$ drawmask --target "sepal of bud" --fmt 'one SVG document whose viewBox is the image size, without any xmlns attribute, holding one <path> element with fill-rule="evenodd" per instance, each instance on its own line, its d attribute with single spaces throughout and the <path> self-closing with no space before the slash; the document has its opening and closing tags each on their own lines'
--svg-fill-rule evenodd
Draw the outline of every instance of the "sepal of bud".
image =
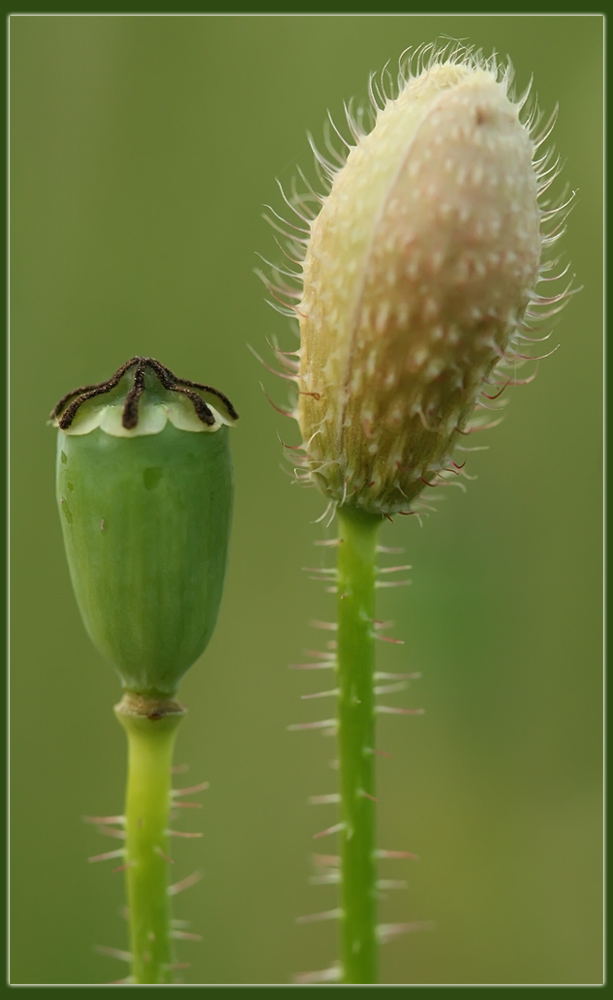
<svg viewBox="0 0 613 1000">
<path fill-rule="evenodd" d="M 541 251 L 550 241 L 541 224 L 558 215 L 557 236 L 562 231 L 567 204 L 545 210 L 539 199 L 557 173 L 549 154 L 537 160 L 536 151 L 551 129 L 554 117 L 541 137 L 533 133 L 534 114 L 526 123 L 521 116 L 522 103 L 510 96 L 511 67 L 501 73 L 495 62 L 462 51 L 442 62 L 436 52 L 421 73 L 400 76 L 397 93 L 376 105 L 376 123 L 366 135 L 348 113 L 348 122 L 355 139 L 340 169 L 316 153 L 331 185 L 318 214 L 310 220 L 303 253 L 300 300 L 293 308 L 300 324 L 297 415 L 305 456 L 300 478 L 312 480 L 335 506 L 348 505 L 376 515 L 410 511 L 425 486 L 440 484 L 461 468 L 452 461 L 453 449 L 467 430 L 476 406 L 487 403 L 516 375 L 501 376 L 503 365 L 522 363 L 514 339 L 540 303 L 534 289 L 542 274 Z"/>
</svg>

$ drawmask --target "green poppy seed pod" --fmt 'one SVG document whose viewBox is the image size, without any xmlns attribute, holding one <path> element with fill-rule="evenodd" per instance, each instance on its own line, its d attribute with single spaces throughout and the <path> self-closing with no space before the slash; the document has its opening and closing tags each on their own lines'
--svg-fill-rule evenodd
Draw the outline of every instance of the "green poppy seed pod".
<svg viewBox="0 0 613 1000">
<path fill-rule="evenodd" d="M 472 413 L 514 378 L 501 375 L 505 362 L 516 367 L 521 355 L 513 348 L 526 332 L 526 308 L 557 300 L 540 298 L 534 290 L 543 273 L 542 247 L 552 241 L 541 225 L 568 207 L 564 205 L 545 211 L 538 200 L 558 172 L 550 166 L 550 154 L 536 160 L 536 150 L 552 129 L 553 117 L 540 137 L 533 134 L 534 117 L 525 124 L 519 116 L 525 99 L 515 102 L 509 97 L 510 67 L 501 75 L 494 62 L 463 52 L 441 63 L 435 54 L 423 72 L 401 77 L 396 97 L 376 100 L 376 123 L 366 135 L 348 112 L 348 122 L 355 139 L 340 169 L 316 153 L 331 185 L 317 216 L 308 220 L 305 201 L 291 205 L 308 224 L 298 304 L 291 307 L 299 319 L 301 341 L 296 372 L 299 395 L 296 414 L 301 430 L 305 455 L 301 477 L 316 483 L 334 505 L 347 504 L 378 515 L 409 511 L 424 487 L 445 481 L 460 468 L 450 457 L 460 435 L 467 433 Z"/>
<path fill-rule="evenodd" d="M 59 429 L 57 457 L 57 499 L 72 583 L 85 626 L 97 650 L 116 667 L 127 690 L 143 697 L 168 697 L 176 692 L 180 679 L 207 646 L 216 623 L 226 568 L 233 493 L 233 479 L 227 432 L 238 416 L 228 398 L 211 387 L 180 379 L 154 359 L 135 357 L 121 367 L 107 382 L 74 390 L 60 401 L 50 416 Z"/>
</svg>

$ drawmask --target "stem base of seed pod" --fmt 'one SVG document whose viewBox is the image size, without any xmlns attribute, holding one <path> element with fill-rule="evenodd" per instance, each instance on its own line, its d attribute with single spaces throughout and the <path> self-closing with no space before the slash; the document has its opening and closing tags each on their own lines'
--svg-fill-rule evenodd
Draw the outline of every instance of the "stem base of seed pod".
<svg viewBox="0 0 613 1000">
<path fill-rule="evenodd" d="M 117 715 L 128 716 L 135 720 L 140 718 L 152 721 L 158 721 L 170 718 L 180 717 L 186 714 L 187 710 L 181 703 L 167 698 L 144 697 L 127 691 L 121 701 L 115 706 L 114 710 Z"/>
</svg>

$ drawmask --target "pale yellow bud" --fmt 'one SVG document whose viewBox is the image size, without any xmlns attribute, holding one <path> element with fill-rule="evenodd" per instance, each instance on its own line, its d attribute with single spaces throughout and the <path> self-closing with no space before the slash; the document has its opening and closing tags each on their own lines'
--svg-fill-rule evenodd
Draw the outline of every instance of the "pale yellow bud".
<svg viewBox="0 0 613 1000">
<path fill-rule="evenodd" d="M 465 433 L 480 394 L 492 384 L 494 367 L 513 356 L 513 338 L 521 328 L 539 276 L 544 238 L 539 194 L 552 180 L 535 159 L 536 140 L 520 118 L 521 102 L 513 103 L 508 94 L 510 71 L 500 76 L 494 64 L 466 56 L 437 63 L 402 82 L 397 96 L 378 108 L 375 126 L 367 136 L 358 134 L 342 168 L 329 171 L 332 185 L 317 217 L 310 221 L 302 268 L 302 296 L 295 310 L 300 322 L 297 416 L 304 441 L 306 475 L 336 504 L 350 504 L 372 513 L 406 512 L 427 483 L 439 482 L 456 469 L 450 456 L 460 434 Z"/>
</svg>

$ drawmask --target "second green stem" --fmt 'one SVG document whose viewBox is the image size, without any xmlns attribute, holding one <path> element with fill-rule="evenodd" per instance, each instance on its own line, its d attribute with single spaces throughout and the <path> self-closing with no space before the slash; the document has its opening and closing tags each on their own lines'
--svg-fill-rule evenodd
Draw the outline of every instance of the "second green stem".
<svg viewBox="0 0 613 1000">
<path fill-rule="evenodd" d="M 177 727 L 186 710 L 175 702 L 147 700 L 126 694 L 115 710 L 118 718 L 127 734 L 129 754 L 126 802 L 126 866 L 133 980 L 135 984 L 169 984 L 173 983 L 170 915 L 168 892 L 168 830 L 172 757 Z"/>
<path fill-rule="evenodd" d="M 372 984 L 377 982 L 375 803 L 375 713 L 374 678 L 375 658 L 374 641 L 376 554 L 378 531 L 383 519 L 342 506 L 339 510 L 337 667 L 339 692 L 338 711 L 338 729 L 341 842 L 341 948 L 342 984 Z"/>
</svg>

